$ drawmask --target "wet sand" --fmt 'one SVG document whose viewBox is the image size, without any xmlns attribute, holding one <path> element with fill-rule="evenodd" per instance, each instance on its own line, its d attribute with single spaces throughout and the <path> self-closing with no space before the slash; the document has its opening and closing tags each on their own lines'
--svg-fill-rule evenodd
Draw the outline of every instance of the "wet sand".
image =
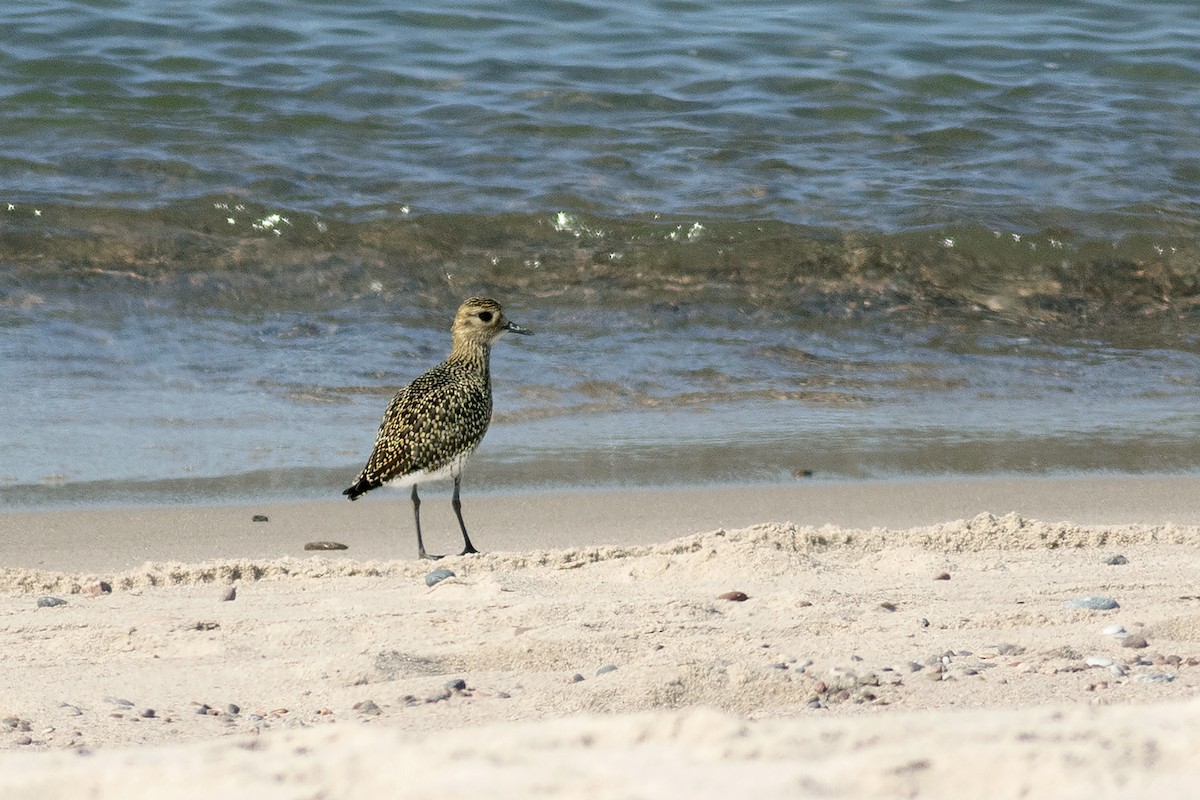
<svg viewBox="0 0 1200 800">
<path fill-rule="evenodd" d="M 465 497 L 465 513 L 484 556 L 417 563 L 404 493 L 350 503 L 18 513 L 0 516 L 0 641 L 7 660 L 0 696 L 0 796 L 7 798 L 207 796 L 216 791 L 234 797 L 712 797 L 751 793 L 761 797 L 1049 797 L 1188 796 L 1200 772 L 1200 509 L 1189 507 L 1200 479 L 1116 477 L 853 484 Z M 449 505 L 435 489 L 424 503 L 433 546 L 455 547 Z M 339 540 L 350 549 L 313 555 L 302 547 L 314 540 Z M 1115 600 L 1111 611 L 1074 607 L 1087 597 Z M 430 587 L 425 576 L 439 567 L 456 574 Z M 64 606 L 38 607 L 43 596 L 63 598 Z"/>
</svg>

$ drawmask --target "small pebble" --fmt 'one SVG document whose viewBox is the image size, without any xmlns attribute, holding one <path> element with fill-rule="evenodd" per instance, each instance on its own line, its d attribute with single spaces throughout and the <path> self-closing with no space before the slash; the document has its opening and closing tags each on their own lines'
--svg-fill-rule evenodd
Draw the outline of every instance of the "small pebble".
<svg viewBox="0 0 1200 800">
<path fill-rule="evenodd" d="M 382 709 L 373 701 L 369 699 L 364 701 L 354 704 L 353 709 L 361 713 L 376 716 L 382 714 Z"/>
<path fill-rule="evenodd" d="M 1135 676 L 1134 680 L 1142 682 L 1166 683 L 1175 680 L 1175 676 L 1167 673 L 1143 673 Z"/>
<path fill-rule="evenodd" d="M 235 716 L 239 714 L 241 709 L 238 705 L 231 703 L 226 706 L 226 710 L 228 714 Z"/>
<path fill-rule="evenodd" d="M 464 679 L 453 679 L 446 682 L 444 688 L 451 691 L 458 691 L 460 692 L 466 690 L 467 685 Z"/>
<path fill-rule="evenodd" d="M 37 607 L 42 607 L 44 608 L 55 607 L 64 605 L 68 602 L 60 598 L 49 596 L 38 597 L 36 603 Z"/>
<path fill-rule="evenodd" d="M 269 520 L 267 515 L 260 514 L 256 514 L 252 516 L 252 522 L 268 522 Z"/>
<path fill-rule="evenodd" d="M 145 718 L 154 718 L 156 714 L 155 710 L 151 708 L 143 708 L 138 712 L 140 717 Z"/>
<path fill-rule="evenodd" d="M 749 599 L 747 595 L 740 591 L 734 590 L 732 591 L 726 592 L 717 596 L 717 599 L 735 602 L 743 602 Z"/>
<path fill-rule="evenodd" d="M 27 735 L 18 738 L 15 743 L 18 745 L 28 745 L 32 743 L 32 738 Z"/>
<path fill-rule="evenodd" d="M 1099 596 L 1090 596 L 1074 600 L 1066 601 L 1065 606 L 1072 608 L 1101 611 L 1119 608 L 1119 603 L 1115 600 L 1111 598 Z"/>
<path fill-rule="evenodd" d="M 572 676 L 571 681 L 576 683 L 584 681 L 585 679 L 583 675 L 579 673 L 576 673 Z"/>
<path fill-rule="evenodd" d="M 944 571 L 936 574 L 933 579 L 936 581 L 948 581 L 952 579 L 949 573 Z"/>
<path fill-rule="evenodd" d="M 97 596 L 105 594 L 111 594 L 112 588 L 110 584 L 101 580 L 97 580 L 84 585 L 80 590 L 80 593 L 87 596 Z"/>
<path fill-rule="evenodd" d="M 1126 637 L 1121 641 L 1121 646 L 1128 648 L 1139 649 L 1149 647 L 1148 642 L 1145 637 L 1139 634 L 1134 634 Z"/>
<path fill-rule="evenodd" d="M 600 667 L 596 672 L 597 676 L 611 672 L 616 671 L 618 666 L 611 664 L 607 664 Z"/>
<path fill-rule="evenodd" d="M 1105 627 L 1102 631 L 1102 635 L 1113 636 L 1124 636 L 1127 632 L 1123 625 L 1114 624 Z"/>
<path fill-rule="evenodd" d="M 304 545 L 304 550 L 309 551 L 324 551 L 345 550 L 349 549 L 347 545 L 330 541 L 320 541 L 316 542 L 309 542 Z"/>
<path fill-rule="evenodd" d="M 879 607 L 889 612 L 893 612 L 897 610 L 897 605 L 889 601 L 881 602 Z"/>
<path fill-rule="evenodd" d="M 133 706 L 133 702 L 126 699 L 113 696 L 106 696 L 104 700 L 112 704 L 129 708 Z"/>
<path fill-rule="evenodd" d="M 453 571 L 445 568 L 438 568 L 426 574 L 424 579 L 427 586 L 431 587 L 442 581 L 457 576 Z"/>
<path fill-rule="evenodd" d="M 1114 555 L 1106 559 L 1104 563 L 1108 565 L 1123 565 L 1128 564 L 1128 560 L 1125 556 L 1117 554 L 1119 555 Z"/>
<path fill-rule="evenodd" d="M 1110 667 L 1116 663 L 1112 658 L 1100 656 L 1091 656 L 1086 659 L 1085 662 L 1089 667 Z"/>
<path fill-rule="evenodd" d="M 224 602 L 232 601 L 236 599 L 236 586 L 228 586 L 222 593 L 219 598 L 219 601 Z"/>
</svg>

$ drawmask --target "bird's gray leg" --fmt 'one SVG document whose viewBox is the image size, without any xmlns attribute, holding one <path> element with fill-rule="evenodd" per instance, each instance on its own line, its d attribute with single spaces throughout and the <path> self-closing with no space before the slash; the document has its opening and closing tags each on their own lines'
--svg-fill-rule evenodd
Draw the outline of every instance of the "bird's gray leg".
<svg viewBox="0 0 1200 800">
<path fill-rule="evenodd" d="M 417 485 L 414 484 L 412 490 L 411 497 L 413 505 L 418 547 L 418 555 L 420 559 L 436 560 L 442 557 L 428 554 L 425 549 L 423 543 L 419 516 L 420 500 L 417 489 Z"/>
<path fill-rule="evenodd" d="M 463 520 L 461 512 L 460 489 L 460 475 L 454 475 L 454 487 L 452 499 L 452 506 L 456 514 L 464 540 L 465 545 L 464 549 L 460 555 L 475 554 L 479 552 L 470 541 L 465 524 Z"/>
</svg>

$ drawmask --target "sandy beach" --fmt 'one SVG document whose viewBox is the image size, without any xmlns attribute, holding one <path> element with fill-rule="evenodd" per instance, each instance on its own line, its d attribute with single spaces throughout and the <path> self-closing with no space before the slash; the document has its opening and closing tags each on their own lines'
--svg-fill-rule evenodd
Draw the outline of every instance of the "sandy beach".
<svg viewBox="0 0 1200 800">
<path fill-rule="evenodd" d="M 0 515 L 0 642 L 5 656 L 0 694 L 0 798 L 255 797 L 832 797 L 1191 797 L 1200 775 L 1200 478 L 1111 477 L 876 483 L 464 496 L 464 510 L 483 556 L 418 563 L 405 494 L 374 496 L 362 502 L 21 512 Z M 434 487 L 422 508 L 432 550 L 457 544 L 446 494 Z M 339 541 L 346 551 L 305 551 L 313 541 Z M 438 568 L 454 574 L 429 585 Z"/>
</svg>

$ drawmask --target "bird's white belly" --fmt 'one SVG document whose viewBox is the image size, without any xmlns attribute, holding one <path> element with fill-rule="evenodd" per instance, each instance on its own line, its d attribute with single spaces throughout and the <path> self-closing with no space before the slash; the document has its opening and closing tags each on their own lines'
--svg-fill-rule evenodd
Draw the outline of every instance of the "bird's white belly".
<svg viewBox="0 0 1200 800">
<path fill-rule="evenodd" d="M 402 488 L 418 484 L 448 479 L 460 475 L 465 464 L 469 459 L 474 450 L 470 450 L 454 457 L 449 463 L 440 468 L 432 470 L 424 470 L 410 473 L 395 478 L 384 483 L 387 488 Z"/>
</svg>

